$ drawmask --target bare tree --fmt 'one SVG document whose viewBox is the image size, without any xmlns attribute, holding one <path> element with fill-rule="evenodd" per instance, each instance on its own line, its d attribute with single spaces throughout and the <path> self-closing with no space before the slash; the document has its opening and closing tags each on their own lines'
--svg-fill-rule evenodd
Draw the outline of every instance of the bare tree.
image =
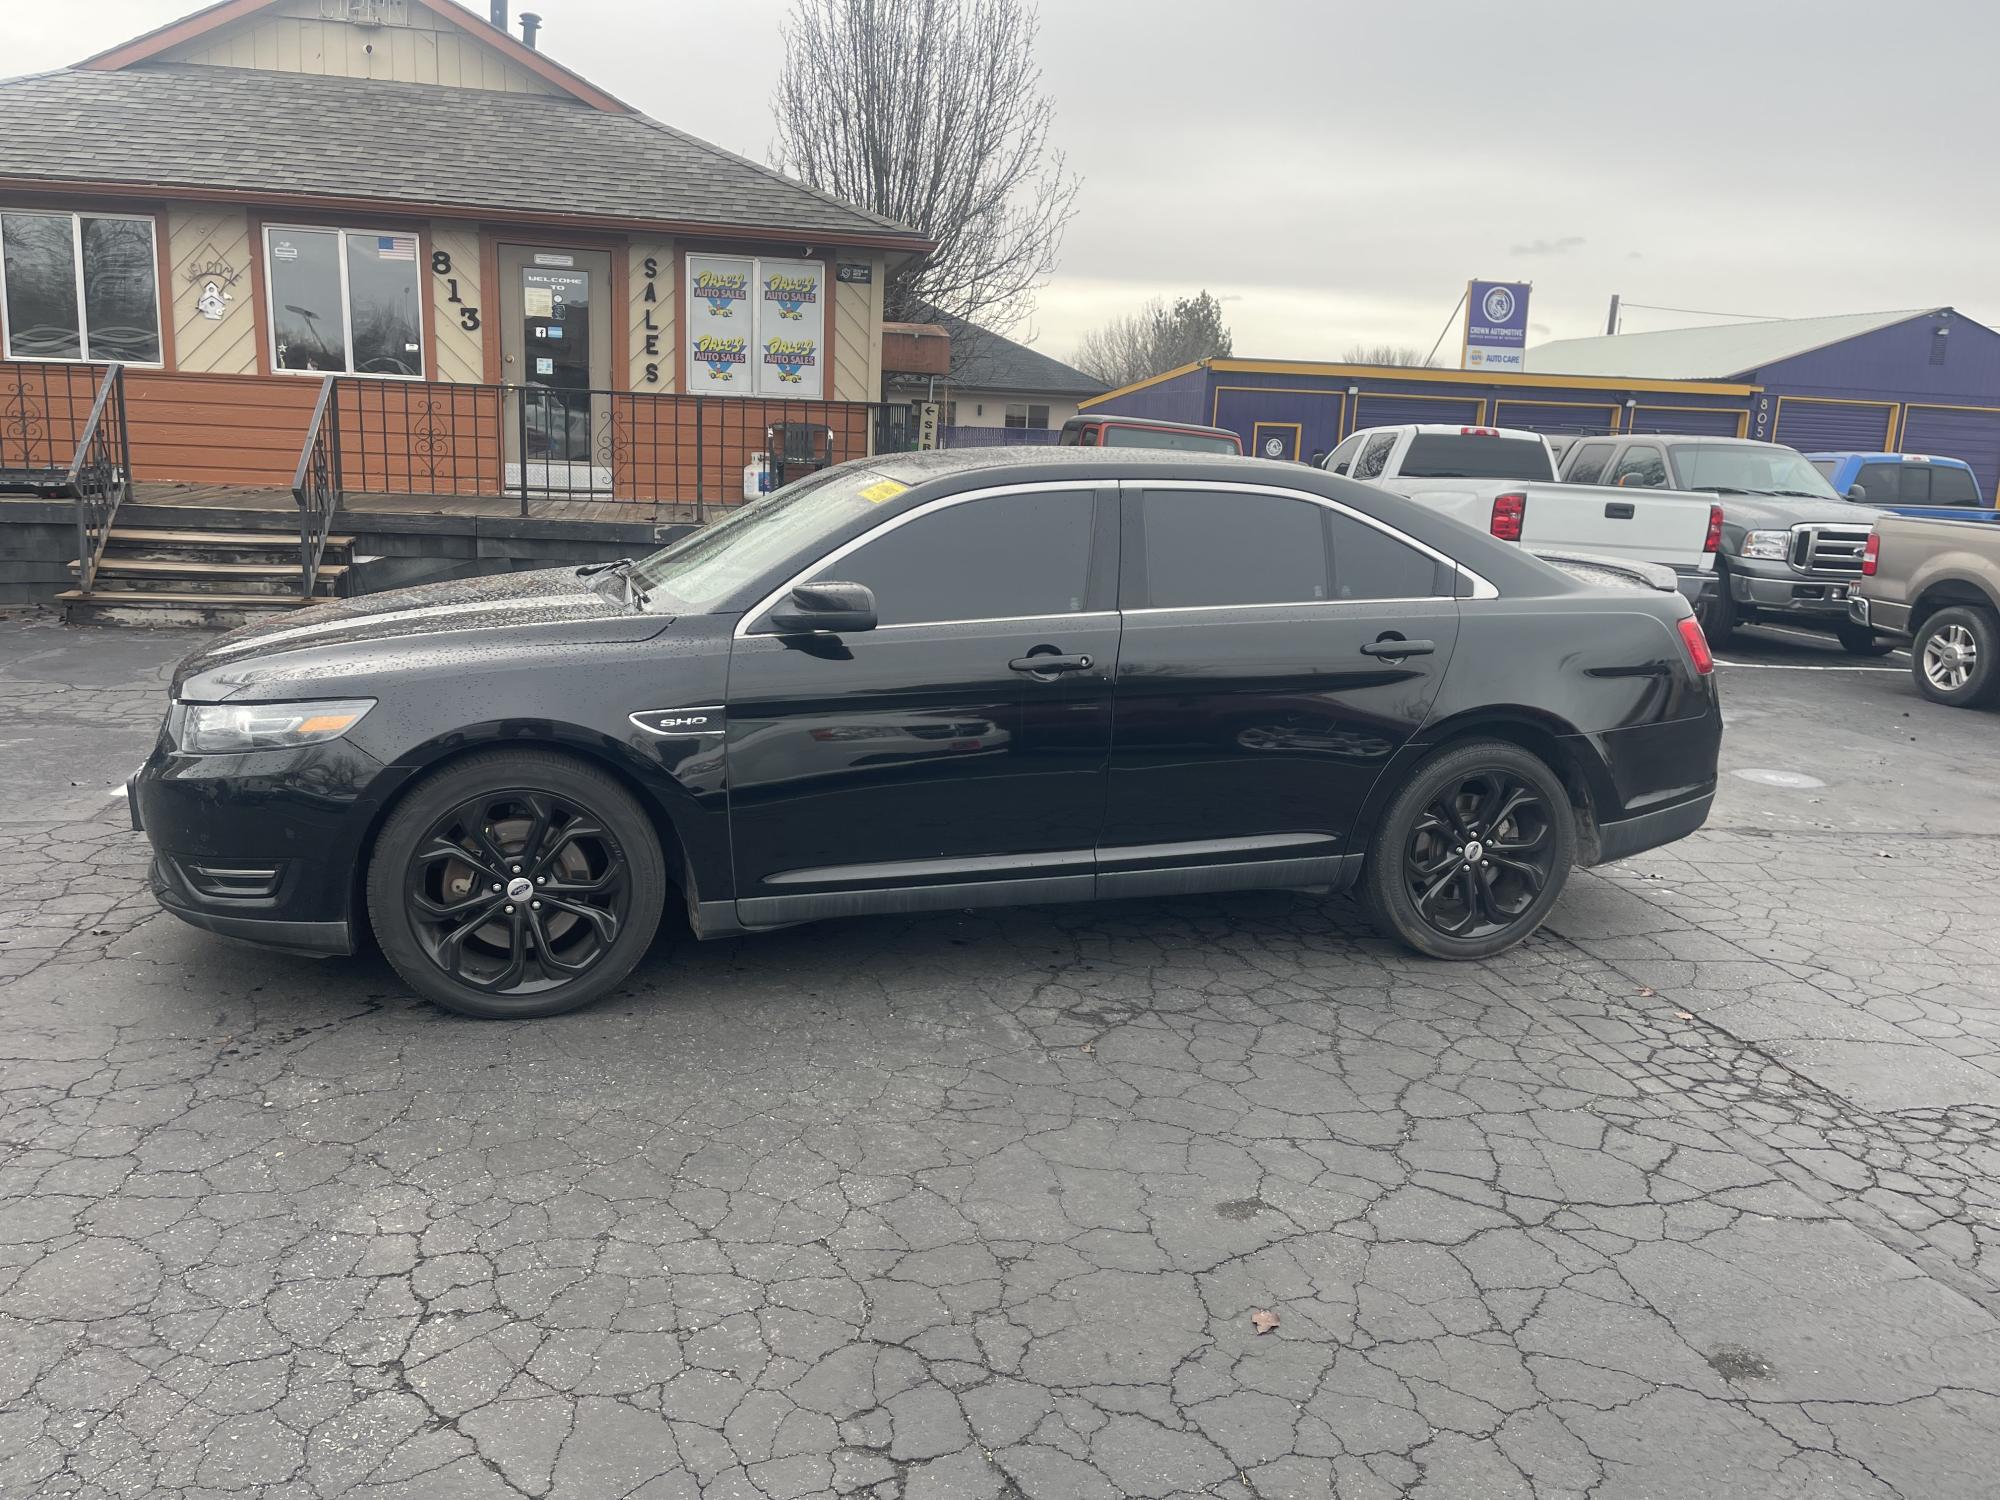
<svg viewBox="0 0 2000 1500">
<path fill-rule="evenodd" d="M 797 0 L 783 30 L 786 55 L 773 98 L 778 166 L 816 188 L 915 230 L 937 243 L 937 251 L 892 273 L 885 289 L 885 317 L 925 321 L 934 309 L 995 331 L 1008 332 L 1032 311 L 1034 294 L 1050 276 L 1079 185 L 1049 142 L 1053 113 L 1032 54 L 1039 16 L 1021 0 Z"/>
<path fill-rule="evenodd" d="M 1233 337 L 1222 320 L 1221 301 L 1205 290 L 1192 297 L 1177 298 L 1171 308 L 1155 297 L 1135 313 L 1115 318 L 1083 337 L 1070 363 L 1112 386 L 1127 385 L 1206 358 L 1229 356 L 1233 348 Z"/>
<path fill-rule="evenodd" d="M 1351 364 L 1429 367 L 1436 363 L 1419 347 L 1387 344 L 1371 345 L 1356 343 L 1349 346 L 1341 357 L 1341 362 Z"/>
</svg>

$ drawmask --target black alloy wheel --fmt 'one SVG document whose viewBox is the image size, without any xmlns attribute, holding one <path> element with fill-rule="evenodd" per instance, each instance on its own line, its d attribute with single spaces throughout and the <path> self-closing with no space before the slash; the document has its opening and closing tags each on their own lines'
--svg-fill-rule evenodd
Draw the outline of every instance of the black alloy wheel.
<svg viewBox="0 0 2000 1500">
<path fill-rule="evenodd" d="M 413 793 L 384 828 L 369 873 L 370 912 L 385 953 L 413 987 L 450 1008 L 486 1018 L 550 1015 L 589 1003 L 623 979 L 644 952 L 657 926 L 665 886 L 660 851 L 644 814 L 622 788 L 592 767 L 540 752 L 499 752 L 463 761 Z"/>
<path fill-rule="evenodd" d="M 1378 922 L 1417 950 L 1437 957 L 1476 958 L 1498 953 L 1524 939 L 1538 927 L 1559 895 L 1575 857 L 1574 813 L 1563 785 L 1545 763 L 1524 749 L 1504 742 L 1486 741 L 1445 749 L 1416 771 L 1387 811 L 1371 846 L 1362 892 Z"/>
</svg>

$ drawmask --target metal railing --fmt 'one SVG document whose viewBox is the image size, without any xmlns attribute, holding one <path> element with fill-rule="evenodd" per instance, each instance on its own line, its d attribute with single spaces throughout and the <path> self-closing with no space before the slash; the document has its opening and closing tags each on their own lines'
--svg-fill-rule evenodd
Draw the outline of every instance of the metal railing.
<svg viewBox="0 0 2000 1500">
<path fill-rule="evenodd" d="M 70 362 L 10 361 L 0 364 L 0 487 L 53 492 L 63 485 L 82 432 L 102 388 L 105 366 Z"/>
<path fill-rule="evenodd" d="M 294 478 L 293 497 L 299 509 L 301 577 L 301 598 L 313 598 L 318 574 L 334 518 L 341 501 L 341 459 L 339 409 L 336 377 L 329 376 L 323 381 Z"/>
<path fill-rule="evenodd" d="M 75 498 L 80 590 L 89 593 L 118 507 L 131 490 L 131 467 L 122 364 L 108 365 L 65 475 L 64 484 Z"/>
</svg>

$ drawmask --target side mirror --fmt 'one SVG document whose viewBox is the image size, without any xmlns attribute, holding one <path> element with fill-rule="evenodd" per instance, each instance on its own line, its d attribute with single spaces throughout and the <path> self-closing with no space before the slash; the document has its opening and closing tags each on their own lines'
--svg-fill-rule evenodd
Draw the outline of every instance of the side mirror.
<svg viewBox="0 0 2000 1500">
<path fill-rule="evenodd" d="M 1846 493 L 1847 500 L 1854 503 L 1863 504 L 1867 503 L 1867 492 L 1864 486 L 1858 482 L 1851 485 Z"/>
<path fill-rule="evenodd" d="M 862 584 L 843 582 L 819 582 L 796 585 L 786 600 L 771 612 L 770 621 L 779 633 L 798 634 L 820 631 L 846 633 L 873 630 L 877 623 L 876 601 L 871 589 Z"/>
</svg>

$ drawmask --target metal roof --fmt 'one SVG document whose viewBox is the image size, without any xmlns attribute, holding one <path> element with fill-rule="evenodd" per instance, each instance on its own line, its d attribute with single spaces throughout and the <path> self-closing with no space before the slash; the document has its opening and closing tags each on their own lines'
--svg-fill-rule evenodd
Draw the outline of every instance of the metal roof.
<svg viewBox="0 0 2000 1500">
<path fill-rule="evenodd" d="M 71 69 L 0 81 L 0 178 L 13 183 L 90 183 L 170 194 L 175 188 L 265 197 L 388 201 L 425 210 L 502 210 L 510 215 L 780 232 L 907 247 L 923 243 L 914 232 L 637 113 L 605 112 L 573 98 L 222 67 L 147 62 L 114 71 Z"/>
<path fill-rule="evenodd" d="M 1683 380 L 1753 377 L 1762 367 L 1912 319 L 1948 312 L 1949 308 L 1921 308 L 1895 311 L 1761 321 L 1550 341 L 1525 351 L 1526 373 Z"/>
</svg>

